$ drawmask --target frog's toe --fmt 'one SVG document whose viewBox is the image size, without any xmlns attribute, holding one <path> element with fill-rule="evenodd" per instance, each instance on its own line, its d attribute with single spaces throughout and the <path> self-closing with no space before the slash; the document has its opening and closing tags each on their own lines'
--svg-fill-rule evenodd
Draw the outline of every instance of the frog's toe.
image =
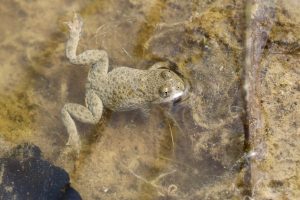
<svg viewBox="0 0 300 200">
<path fill-rule="evenodd" d="M 72 157 L 77 158 L 79 156 L 81 149 L 81 145 L 69 145 L 67 144 L 64 149 L 62 153 L 65 157 Z"/>
<path fill-rule="evenodd" d="M 83 25 L 83 22 L 79 14 L 75 13 L 75 14 L 72 21 L 66 22 L 66 23 L 69 28 L 71 32 L 81 32 L 81 29 Z"/>
<path fill-rule="evenodd" d="M 76 166 L 76 161 L 79 157 L 80 156 L 80 152 L 79 150 L 74 148 L 71 146 L 65 146 L 60 153 L 58 158 L 57 162 L 62 164 L 70 171 L 74 170 Z"/>
<path fill-rule="evenodd" d="M 73 138 L 71 136 L 66 144 L 66 146 L 71 148 L 79 152 L 81 148 L 81 143 L 79 139 L 80 138 L 76 139 Z"/>
<path fill-rule="evenodd" d="M 73 16 L 73 21 L 74 25 L 75 25 L 79 28 L 81 28 L 83 24 L 83 21 L 81 17 L 78 13 L 75 13 L 74 18 Z"/>
</svg>

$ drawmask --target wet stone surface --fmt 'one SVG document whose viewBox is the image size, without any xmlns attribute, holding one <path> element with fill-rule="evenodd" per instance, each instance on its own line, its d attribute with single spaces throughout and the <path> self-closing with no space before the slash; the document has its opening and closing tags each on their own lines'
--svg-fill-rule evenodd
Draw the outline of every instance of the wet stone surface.
<svg viewBox="0 0 300 200">
<path fill-rule="evenodd" d="M 75 190 L 70 187 L 69 177 L 66 171 L 53 165 L 42 158 L 40 149 L 37 146 L 26 143 L 18 146 L 11 150 L 7 155 L 0 159 L 0 199 L 14 199 L 18 200 L 25 199 L 65 199 L 80 200 L 81 198 L 79 194 Z"/>
</svg>

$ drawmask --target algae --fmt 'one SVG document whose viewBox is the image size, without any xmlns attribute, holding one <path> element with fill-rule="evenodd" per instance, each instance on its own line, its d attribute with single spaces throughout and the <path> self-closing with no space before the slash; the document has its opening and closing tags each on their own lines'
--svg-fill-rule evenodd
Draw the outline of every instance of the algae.
<svg viewBox="0 0 300 200">
<path fill-rule="evenodd" d="M 35 120 L 35 113 L 34 106 L 29 102 L 27 97 L 22 94 L 17 95 L 5 95 L 7 96 L 2 95 L 0 99 L 0 108 L 1 106 L 0 115 L 1 120 L 0 123 L 0 129 L 1 135 L 4 139 L 8 141 L 17 143 L 22 141 L 26 141 L 32 134 L 32 126 Z"/>
</svg>

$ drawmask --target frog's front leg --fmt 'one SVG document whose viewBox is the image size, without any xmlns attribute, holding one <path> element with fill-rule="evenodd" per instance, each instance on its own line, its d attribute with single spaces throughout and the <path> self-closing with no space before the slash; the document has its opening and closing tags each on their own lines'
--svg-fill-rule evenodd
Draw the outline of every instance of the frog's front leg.
<svg viewBox="0 0 300 200">
<path fill-rule="evenodd" d="M 88 91 L 85 99 L 86 107 L 78 104 L 70 103 L 65 104 L 63 108 L 62 109 L 62 120 L 66 128 L 69 135 L 69 139 L 68 140 L 67 145 L 70 145 L 72 149 L 73 147 L 78 153 L 80 150 L 81 144 L 80 140 L 74 120 L 71 118 L 74 118 L 79 121 L 84 123 L 95 124 L 101 119 L 103 109 L 103 105 L 101 99 L 92 91 Z"/>
<path fill-rule="evenodd" d="M 76 55 L 76 51 L 78 46 L 78 42 L 79 42 L 82 29 L 83 23 L 79 15 L 75 14 L 72 21 L 68 22 L 67 25 L 69 26 L 70 32 L 69 38 L 66 45 L 66 55 L 68 59 L 69 59 L 71 63 L 81 65 L 79 64 L 83 64 L 94 65 L 92 66 L 98 70 L 94 71 L 100 75 L 106 74 L 108 70 L 108 57 L 106 52 L 105 51 L 96 49 L 92 50 L 87 50 L 82 53 L 78 55 Z"/>
</svg>

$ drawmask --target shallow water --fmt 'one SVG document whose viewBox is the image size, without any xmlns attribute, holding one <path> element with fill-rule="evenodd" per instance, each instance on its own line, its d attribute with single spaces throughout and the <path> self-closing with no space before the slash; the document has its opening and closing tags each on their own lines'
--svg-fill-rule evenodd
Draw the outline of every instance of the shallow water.
<svg viewBox="0 0 300 200">
<path fill-rule="evenodd" d="M 295 0 L 258 2 L 249 6 L 246 1 L 222 0 L 191 1 L 161 0 L 140 1 L 136 0 L 90 1 L 37 1 L 5 0 L 0 3 L 0 77 L 0 130 L 1 156 L 14 146 L 23 142 L 31 142 L 40 147 L 46 159 L 67 170 L 71 177 L 71 183 L 84 199 L 270 199 L 295 199 L 299 193 L 299 147 L 299 86 L 300 4 Z M 84 30 L 80 42 L 78 52 L 88 49 L 103 49 L 108 53 L 111 67 L 127 66 L 144 70 L 159 60 L 169 60 L 178 66 L 178 71 L 187 79 L 191 86 L 186 97 L 180 101 L 164 105 L 151 106 L 150 116 L 146 119 L 140 111 L 118 112 L 105 111 L 99 123 L 94 126 L 76 122 L 84 146 L 79 156 L 62 156 L 68 136 L 61 120 L 60 111 L 64 104 L 69 102 L 83 104 L 85 93 L 84 87 L 89 67 L 71 65 L 65 55 L 65 43 L 68 37 L 66 22 L 72 19 L 75 10 L 84 19 Z M 253 79 L 249 76 L 250 85 L 255 86 L 252 92 L 245 94 L 244 87 L 247 82 L 247 72 L 254 70 L 256 74 Z M 250 15 L 257 16 L 258 24 L 252 23 Z M 247 41 L 255 46 L 251 51 Z M 246 102 L 247 94 L 252 96 Z"/>
</svg>

